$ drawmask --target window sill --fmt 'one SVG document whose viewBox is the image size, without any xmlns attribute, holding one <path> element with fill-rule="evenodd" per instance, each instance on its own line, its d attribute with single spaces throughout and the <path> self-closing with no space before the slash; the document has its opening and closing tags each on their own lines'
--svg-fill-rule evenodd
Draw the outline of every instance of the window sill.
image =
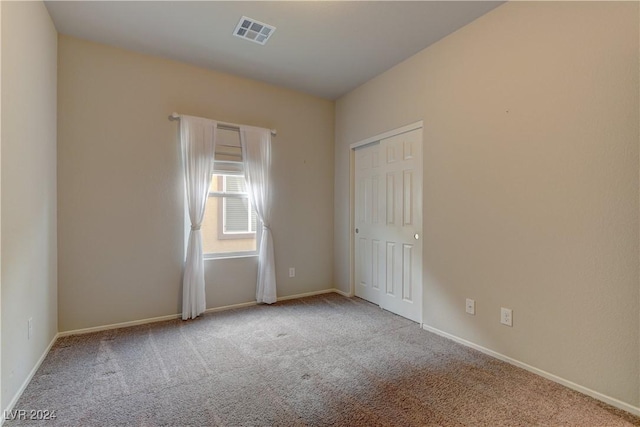
<svg viewBox="0 0 640 427">
<path fill-rule="evenodd" d="M 257 258 L 259 254 L 255 253 L 250 253 L 246 254 L 240 253 L 230 253 L 228 254 L 223 254 L 217 255 L 205 254 L 203 257 L 204 261 L 226 260 L 230 259 L 247 258 Z"/>
<path fill-rule="evenodd" d="M 255 232 L 251 233 L 226 233 L 218 232 L 218 240 L 239 240 L 252 239 L 256 239 L 256 234 Z M 221 224 L 219 224 L 219 229 L 221 228 Z"/>
</svg>

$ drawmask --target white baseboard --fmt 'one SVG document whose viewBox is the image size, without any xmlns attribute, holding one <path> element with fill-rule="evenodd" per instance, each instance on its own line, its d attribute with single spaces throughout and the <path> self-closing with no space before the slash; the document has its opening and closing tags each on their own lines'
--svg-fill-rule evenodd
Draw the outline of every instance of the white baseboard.
<svg viewBox="0 0 640 427">
<path fill-rule="evenodd" d="M 252 302 L 241 303 L 229 305 L 219 307 L 215 307 L 211 308 L 205 310 L 205 313 L 210 313 L 224 311 L 241 308 L 253 306 L 257 305 L 257 304 L 256 300 Z M 176 317 L 181 318 L 181 314 L 177 314 Z"/>
<path fill-rule="evenodd" d="M 603 394 L 560 377 L 512 358 L 479 345 L 425 324 L 421 327 L 427 331 L 431 332 L 461 344 L 479 351 L 493 357 L 536 374 L 574 390 L 587 395 L 615 407 L 640 417 L 640 408 Z"/>
<path fill-rule="evenodd" d="M 19 399 L 48 354 L 50 350 L 58 338 L 59 334 L 56 334 L 53 338 L 24 381 L 6 408 L 4 408 L 2 413 L 0 417 L 0 427 L 4 424 L 5 420 L 5 414 L 13 409 L 15 405 Z"/>
<path fill-rule="evenodd" d="M 277 298 L 277 301 L 283 301 L 297 299 L 324 294 L 333 293 L 335 289 L 329 288 L 331 289 L 327 289 L 323 290 L 304 293 L 287 296 Z"/>
<path fill-rule="evenodd" d="M 338 294 L 349 298 L 354 296 L 352 293 L 343 291 L 336 288 L 332 288 L 331 291 Z"/>
<path fill-rule="evenodd" d="M 324 294 L 336 292 L 341 293 L 333 288 L 323 290 L 304 293 L 286 296 L 278 297 L 276 301 L 284 301 L 297 299 Z M 224 311 L 228 310 L 253 306 L 257 305 L 256 301 L 249 302 L 236 304 L 218 307 L 206 309 L 205 313 Z"/>
<path fill-rule="evenodd" d="M 74 335 L 78 335 L 108 330 L 128 327 L 163 321 L 176 319 L 180 317 L 180 314 L 175 314 L 173 315 L 169 315 L 131 321 L 86 328 L 72 330 L 61 332 L 57 335 L 60 337 L 64 337 Z"/>
</svg>

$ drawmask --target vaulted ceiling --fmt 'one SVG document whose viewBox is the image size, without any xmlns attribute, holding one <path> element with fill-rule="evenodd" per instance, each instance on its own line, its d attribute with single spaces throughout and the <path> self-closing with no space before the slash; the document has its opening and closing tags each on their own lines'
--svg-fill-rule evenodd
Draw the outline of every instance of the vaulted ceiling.
<svg viewBox="0 0 640 427">
<path fill-rule="evenodd" d="M 474 1 L 295 1 L 288 2 L 260 1 L 253 2 L 236 1 L 47 1 L 47 7 L 57 29 L 61 33 L 138 52 L 164 57 L 266 82 L 330 99 L 337 98 L 493 9 L 504 2 Z M 276 31 L 265 46 L 233 36 L 233 31 L 243 15 L 276 27 Z"/>
</svg>

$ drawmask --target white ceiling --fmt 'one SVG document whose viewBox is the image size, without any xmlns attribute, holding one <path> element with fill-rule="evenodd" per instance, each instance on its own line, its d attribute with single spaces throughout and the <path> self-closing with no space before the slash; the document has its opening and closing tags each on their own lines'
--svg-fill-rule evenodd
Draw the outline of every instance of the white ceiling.
<svg viewBox="0 0 640 427">
<path fill-rule="evenodd" d="M 136 2 L 104 1 L 48 1 L 46 5 L 57 29 L 60 33 L 143 53 L 164 57 L 266 82 L 330 99 L 337 98 L 498 6 L 504 2 L 474 1 L 297 1 L 288 2 L 258 1 L 253 2 L 235 1 L 146 1 Z M 277 30 L 265 46 L 237 38 L 231 34 L 242 15 L 276 26 Z"/>
</svg>

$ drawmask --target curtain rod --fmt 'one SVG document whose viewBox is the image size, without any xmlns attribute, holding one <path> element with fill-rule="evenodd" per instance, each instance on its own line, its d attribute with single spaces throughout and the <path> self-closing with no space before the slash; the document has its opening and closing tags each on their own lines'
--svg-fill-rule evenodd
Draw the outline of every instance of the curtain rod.
<svg viewBox="0 0 640 427">
<path fill-rule="evenodd" d="M 239 131 L 240 127 L 240 125 L 229 123 L 217 121 L 217 128 L 222 129 L 230 130 Z M 180 120 L 181 116 L 179 115 L 175 112 L 174 112 L 167 118 L 171 121 L 173 121 Z M 270 129 L 271 135 L 273 136 L 277 136 L 277 130 L 275 129 Z"/>
</svg>

